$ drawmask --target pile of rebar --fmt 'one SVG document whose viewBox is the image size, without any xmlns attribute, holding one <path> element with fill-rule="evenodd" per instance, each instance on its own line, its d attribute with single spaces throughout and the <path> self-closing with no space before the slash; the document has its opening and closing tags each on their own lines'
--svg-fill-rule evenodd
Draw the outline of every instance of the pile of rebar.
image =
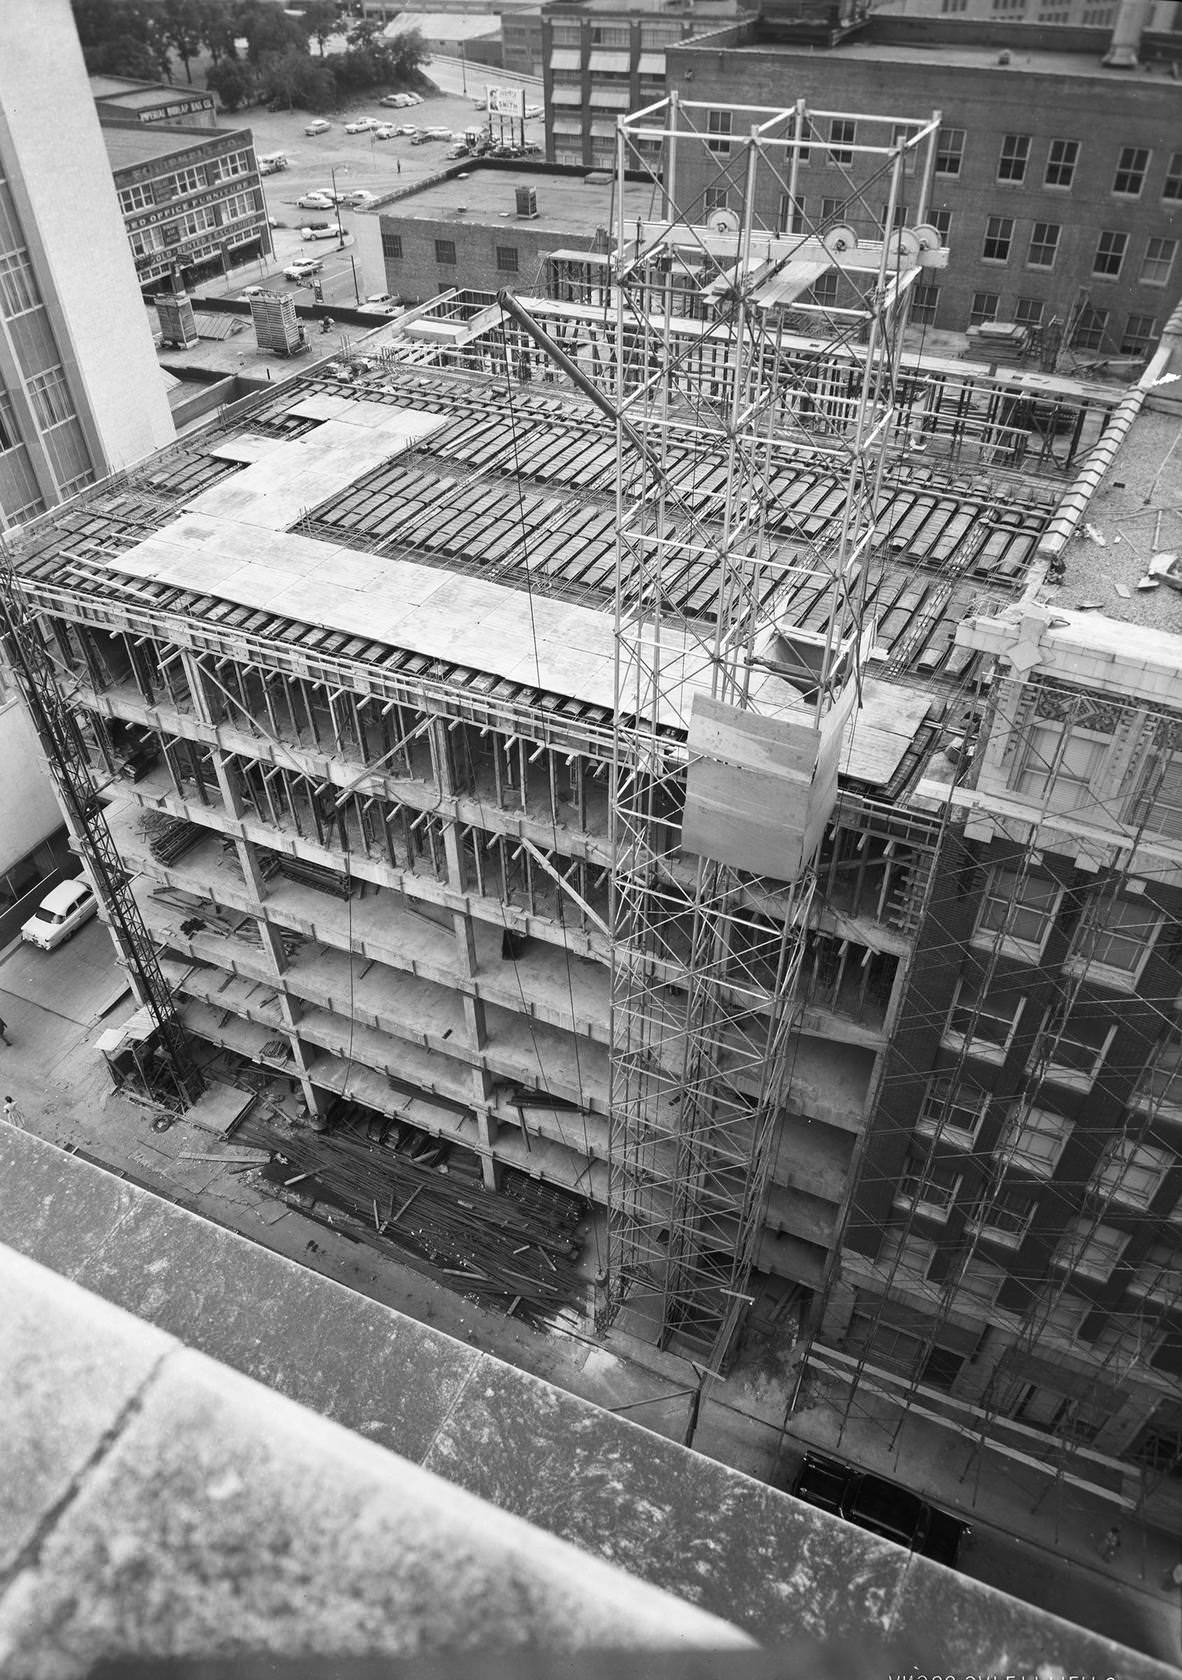
<svg viewBox="0 0 1182 1680">
<path fill-rule="evenodd" d="M 303 859 L 284 855 L 276 860 L 277 872 L 296 883 L 342 898 L 349 898 L 352 888 L 344 876 L 332 870 Z"/>
<path fill-rule="evenodd" d="M 479 1304 L 503 1309 L 543 1329 L 566 1308 L 582 1309 L 586 1285 L 577 1268 L 580 1245 L 576 1230 L 586 1214 L 586 1203 L 554 1187 L 536 1185 L 527 1175 L 506 1168 L 503 1194 L 482 1188 L 476 1157 L 354 1109 L 329 1132 L 287 1128 L 257 1111 L 246 1116 L 234 1131 L 235 1142 L 272 1152 L 264 1178 L 301 1199 L 303 1212 L 395 1257 Z M 417 1160 L 407 1151 L 408 1138 L 426 1146 Z M 403 1148 L 379 1141 L 390 1133 L 401 1138 Z"/>
<path fill-rule="evenodd" d="M 158 811 L 144 811 L 139 825 L 154 857 L 165 863 L 173 863 L 205 838 L 207 831 L 199 825 Z"/>
</svg>

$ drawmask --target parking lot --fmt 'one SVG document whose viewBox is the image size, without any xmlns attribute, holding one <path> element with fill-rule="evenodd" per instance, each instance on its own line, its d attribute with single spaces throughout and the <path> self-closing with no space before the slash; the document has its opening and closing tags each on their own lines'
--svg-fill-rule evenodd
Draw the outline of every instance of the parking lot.
<svg viewBox="0 0 1182 1680">
<path fill-rule="evenodd" d="M 262 179 L 269 214 L 274 220 L 275 266 L 256 264 L 235 272 L 228 287 L 218 284 L 215 289 L 234 296 L 247 286 L 271 278 L 295 258 L 314 255 L 325 260 L 319 278 L 325 302 L 345 304 L 384 288 L 384 275 L 362 273 L 352 249 L 353 212 L 342 207 L 341 222 L 346 244 L 339 250 L 335 240 L 303 241 L 299 229 L 315 221 L 336 222 L 332 210 L 300 209 L 295 201 L 314 189 L 383 194 L 436 175 L 446 164 L 450 141 L 413 145 L 407 135 L 379 142 L 371 133 L 346 134 L 346 125 L 364 116 L 397 126 L 445 127 L 454 133 L 481 126 L 487 120 L 475 107 L 475 98 L 484 94 L 485 72 L 466 67 L 467 92 L 444 92 L 426 97 L 421 105 L 410 109 L 382 108 L 379 94 L 330 114 L 328 131 L 311 137 L 304 130 L 315 118 L 304 111 L 277 113 L 254 109 L 220 120 L 251 128 L 257 156 L 283 151 L 290 167 Z M 526 123 L 526 141 L 543 144 L 545 124 L 537 117 Z M 528 103 L 540 103 L 540 89 L 528 88 Z M 441 65 L 440 80 L 454 81 Z M 494 70 L 488 79 L 503 81 Z"/>
</svg>

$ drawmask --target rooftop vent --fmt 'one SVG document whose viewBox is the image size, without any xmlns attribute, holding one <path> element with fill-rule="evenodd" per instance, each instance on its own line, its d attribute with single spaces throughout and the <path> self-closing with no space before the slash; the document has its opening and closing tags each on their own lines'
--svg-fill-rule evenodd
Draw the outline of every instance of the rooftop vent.
<svg viewBox="0 0 1182 1680">
<path fill-rule="evenodd" d="M 536 188 L 520 186 L 515 189 L 516 216 L 520 219 L 532 219 L 538 216 Z"/>
<path fill-rule="evenodd" d="M 1138 55 L 1143 31 L 1148 20 L 1150 7 L 1149 0 L 1121 0 L 1113 30 L 1108 51 L 1102 61 L 1104 67 L 1135 69 L 1139 67 Z"/>
</svg>

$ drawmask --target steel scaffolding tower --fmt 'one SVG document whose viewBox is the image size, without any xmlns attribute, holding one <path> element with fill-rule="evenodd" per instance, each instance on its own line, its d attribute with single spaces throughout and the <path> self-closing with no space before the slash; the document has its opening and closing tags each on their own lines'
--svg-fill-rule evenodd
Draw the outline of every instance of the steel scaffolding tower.
<svg viewBox="0 0 1182 1680">
<path fill-rule="evenodd" d="M 625 1305 L 648 1318 L 662 1346 L 676 1338 L 716 1369 L 726 1361 L 748 1297 L 779 1118 L 786 1104 L 816 849 L 832 806 L 843 730 L 856 705 L 873 626 L 863 621 L 863 592 L 890 443 L 901 335 L 913 283 L 947 258 L 922 218 L 937 121 L 857 118 L 858 145 L 829 146 L 854 134 L 853 120 L 805 107 L 711 109 L 672 97 L 618 123 L 616 223 L 611 293 L 616 353 L 608 377 L 618 422 L 612 1047 L 608 1314 Z M 804 451 L 840 464 L 846 489 L 841 510 L 818 539 L 772 543 L 765 523 L 776 480 Z M 809 146 L 827 151 L 852 204 L 886 201 L 879 239 L 866 243 L 843 221 L 810 226 L 796 197 L 797 164 Z M 814 339 L 813 368 L 856 346 L 847 376 L 818 401 L 816 380 L 780 352 L 783 333 L 803 330 Z M 687 616 L 670 591 L 696 565 L 713 576 L 719 607 L 708 619 Z M 788 621 L 780 601 L 803 580 L 814 590 L 809 629 Z M 912 174 L 921 182 L 908 227 L 903 183 Z"/>
</svg>

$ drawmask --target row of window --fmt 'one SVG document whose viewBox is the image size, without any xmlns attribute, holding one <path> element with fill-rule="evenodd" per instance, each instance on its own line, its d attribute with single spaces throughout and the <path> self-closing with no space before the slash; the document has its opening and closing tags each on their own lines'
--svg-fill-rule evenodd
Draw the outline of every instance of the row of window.
<svg viewBox="0 0 1182 1680">
<path fill-rule="evenodd" d="M 1154 235 L 1146 239 L 1137 275 L 1140 284 L 1164 287 L 1169 284 L 1177 252 L 1178 240 Z M 1130 245 L 1130 234 L 1117 230 L 1100 230 L 1092 260 L 1091 275 L 1097 279 L 1115 279 L 1120 276 Z M 1037 221 L 1032 224 L 1025 257 L 1026 267 L 1048 270 L 1053 269 L 1059 249 L 1062 225 Z M 1016 224 L 1014 217 L 992 215 L 987 218 L 981 260 L 987 263 L 1008 264 L 1014 249 Z"/>
<path fill-rule="evenodd" d="M 178 243 L 180 239 L 195 237 L 261 212 L 258 195 L 251 190 L 211 205 L 198 207 L 173 221 L 133 230 L 128 236 L 133 255 L 145 256 Z"/>
<path fill-rule="evenodd" d="M 627 24 L 592 24 L 590 31 L 590 46 L 613 49 L 628 49 L 631 44 L 631 27 Z M 677 24 L 641 23 L 639 30 L 641 48 L 659 49 L 681 38 L 684 30 Z M 551 25 L 551 44 L 555 47 L 582 47 L 582 29 L 579 23 L 556 23 Z"/>
<path fill-rule="evenodd" d="M 207 164 L 188 166 L 174 173 L 145 182 L 131 184 L 119 190 L 120 205 L 125 214 L 150 208 L 178 197 L 205 190 L 218 183 L 254 173 L 253 153 L 247 151 L 239 151 L 212 160 Z"/>
<path fill-rule="evenodd" d="M 1136 982 L 1168 919 L 1144 896 L 1095 897 L 1085 908 L 1072 942 L 1065 967 L 1072 971 L 1099 970 L 1099 978 L 1128 989 Z M 972 940 L 977 945 L 997 946 L 1003 953 L 1030 961 L 1039 961 L 1063 903 L 1064 889 L 1053 880 L 998 866 L 990 873 Z"/>
<path fill-rule="evenodd" d="M 1095 352 L 1103 350 L 1131 356 L 1142 355 L 1159 337 L 1157 317 L 1133 311 L 1123 317 L 1123 327 L 1118 327 L 1112 311 L 1095 305 L 1088 301 L 1070 320 L 1066 341 L 1075 350 Z M 1001 294 L 979 290 L 971 295 L 967 324 L 970 328 L 1005 318 L 1035 331 L 1043 325 L 1047 306 L 1044 300 L 1019 297 L 1013 300 L 1003 317 Z M 931 324 L 935 321 L 938 302 L 938 286 L 920 284 L 913 292 L 911 318 L 917 324 Z"/>
<path fill-rule="evenodd" d="M 515 273 L 519 271 L 519 248 L 497 244 L 495 248 L 496 267 L 500 272 Z M 457 264 L 457 249 L 455 240 L 436 238 L 433 243 L 436 263 L 442 267 L 451 267 Z M 384 231 L 381 236 L 383 258 L 396 261 L 404 259 L 404 249 L 402 236 Z"/>
</svg>

